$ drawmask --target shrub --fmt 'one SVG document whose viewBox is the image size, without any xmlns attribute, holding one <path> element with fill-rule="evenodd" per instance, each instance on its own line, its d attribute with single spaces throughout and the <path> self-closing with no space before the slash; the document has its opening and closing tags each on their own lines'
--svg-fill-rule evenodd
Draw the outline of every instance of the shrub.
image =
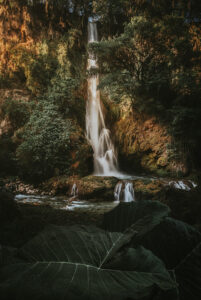
<svg viewBox="0 0 201 300">
<path fill-rule="evenodd" d="M 59 113 L 57 107 L 51 102 L 43 101 L 38 104 L 29 121 L 25 127 L 22 144 L 17 148 L 17 157 L 22 176 L 35 180 L 40 180 L 57 174 L 54 173 L 67 173 L 69 164 L 70 135 L 72 130 L 72 125 L 70 120 L 64 120 Z"/>
<path fill-rule="evenodd" d="M 1 108 L 3 117 L 8 117 L 14 129 L 17 129 L 25 125 L 25 124 L 28 120 L 30 116 L 30 104 L 26 102 L 22 101 L 15 100 L 11 99 L 7 98 L 9 99 L 6 99 Z"/>
</svg>

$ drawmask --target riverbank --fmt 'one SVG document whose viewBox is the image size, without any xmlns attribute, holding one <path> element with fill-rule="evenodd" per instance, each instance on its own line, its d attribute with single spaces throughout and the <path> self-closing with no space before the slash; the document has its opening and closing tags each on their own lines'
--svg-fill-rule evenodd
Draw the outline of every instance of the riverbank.
<svg viewBox="0 0 201 300">
<path fill-rule="evenodd" d="M 99 209 L 94 209 L 94 207 L 89 206 L 84 209 L 65 209 L 64 206 L 67 206 L 67 197 L 60 198 L 60 203 L 63 203 L 63 207 L 57 205 L 58 200 L 53 200 L 56 206 L 52 207 L 50 204 L 40 201 L 43 196 L 36 196 L 38 201 L 17 201 L 12 193 L 8 190 L 1 188 L 0 193 L 0 211 L 2 216 L 5 216 L 0 221 L 0 245 L 2 245 L 16 248 L 20 247 L 50 224 L 62 226 L 81 225 L 98 225 L 102 222 L 103 214 L 114 206 L 108 207 L 99 207 Z M 24 195 L 24 199 L 29 196 Z"/>
<path fill-rule="evenodd" d="M 115 186 L 122 180 L 112 177 L 100 177 L 88 176 L 83 178 L 73 177 L 64 177 L 59 177 L 53 178 L 38 186 L 31 185 L 20 181 L 18 178 L 8 178 L 1 181 L 7 190 L 11 192 L 8 205 L 13 201 L 13 205 L 9 206 L 8 210 L 9 212 L 4 223 L 1 227 L 1 239 L 0 243 L 5 244 L 7 240 L 8 245 L 15 246 L 20 245 L 39 232 L 49 224 L 62 225 L 70 225 L 79 224 L 83 225 L 90 224 L 100 224 L 105 211 L 113 208 L 109 206 L 114 200 L 114 192 Z M 171 210 L 171 216 L 179 220 L 186 222 L 201 231 L 201 194 L 200 187 L 194 186 L 192 182 L 186 180 L 181 184 L 182 181 L 168 181 L 164 179 L 154 178 L 142 178 L 130 179 L 133 185 L 135 194 L 135 201 L 141 201 L 146 200 L 159 201 L 167 205 Z M 75 182 L 78 189 L 78 196 L 74 197 L 71 194 L 72 187 Z M 15 207 L 14 211 L 12 216 L 12 207 Z M 20 195 L 16 197 L 14 202 L 14 195 Z"/>
</svg>

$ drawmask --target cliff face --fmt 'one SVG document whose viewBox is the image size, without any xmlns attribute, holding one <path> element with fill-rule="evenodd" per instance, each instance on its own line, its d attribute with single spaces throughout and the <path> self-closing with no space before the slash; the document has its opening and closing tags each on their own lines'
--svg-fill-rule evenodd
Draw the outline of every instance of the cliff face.
<svg viewBox="0 0 201 300">
<path fill-rule="evenodd" d="M 23 49 L 33 54 L 35 52 L 36 54 L 36 45 L 42 34 L 41 29 L 44 28 L 44 32 L 46 31 L 48 37 L 49 33 L 46 27 L 44 22 L 42 22 L 40 14 L 37 16 L 31 13 L 29 8 L 27 5 L 23 5 L 23 2 L 17 1 L 5 1 L 0 7 L 0 57 L 1 61 L 0 66 L 0 72 L 7 75 L 12 77 L 15 74 L 13 73 L 18 71 L 18 63 L 16 59 L 16 53 Z M 40 29 L 39 31 L 36 29 Z"/>
<path fill-rule="evenodd" d="M 112 132 L 118 148 L 120 165 L 124 171 L 129 171 L 133 173 L 138 172 L 143 172 L 154 173 L 162 176 L 165 175 L 186 175 L 188 172 L 188 168 L 184 157 L 178 155 L 180 154 L 175 152 L 172 136 L 168 133 L 168 128 L 158 122 L 156 118 L 141 114 L 132 108 L 131 102 L 129 100 L 125 100 L 122 104 L 118 105 L 119 113 L 112 127 Z"/>
<path fill-rule="evenodd" d="M 67 8 L 63 8 L 53 3 L 48 5 L 48 0 L 45 4 L 37 2 L 33 5 L 27 5 L 28 1 L 12 0 L 14 1 L 5 1 L 0 6 L 0 70 L 1 86 L 10 85 L 15 85 L 24 84 L 32 93 L 39 94 L 49 85 L 51 79 L 55 76 L 55 72 L 66 63 L 66 69 L 69 73 L 78 72 L 74 69 L 78 67 L 82 68 L 81 56 L 85 50 L 85 35 L 83 35 L 83 27 L 86 25 L 84 16 L 79 16 L 70 14 Z M 65 55 L 71 55 L 73 61 L 73 50 L 76 57 L 77 55 L 77 63 L 65 60 Z"/>
</svg>

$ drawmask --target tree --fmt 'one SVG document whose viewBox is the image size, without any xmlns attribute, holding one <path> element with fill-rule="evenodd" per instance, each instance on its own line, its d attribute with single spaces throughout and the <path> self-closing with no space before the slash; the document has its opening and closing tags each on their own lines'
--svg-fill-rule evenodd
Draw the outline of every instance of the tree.
<svg viewBox="0 0 201 300">
<path fill-rule="evenodd" d="M 200 149 L 200 133 L 201 105 L 200 101 L 201 91 L 200 85 L 201 81 L 201 70 L 200 66 L 201 58 L 201 49 L 194 46 L 194 42 L 195 36 L 192 35 L 192 25 L 187 22 L 185 17 L 172 15 L 171 9 L 171 5 L 166 8 L 166 3 L 161 0 L 160 5 L 153 1 L 149 2 L 143 1 L 136 9 L 138 12 L 138 16 L 132 17 L 130 21 L 126 24 L 123 33 L 107 40 L 102 40 L 99 44 L 95 43 L 90 46 L 97 55 L 99 60 L 99 71 L 101 75 L 101 79 L 100 88 L 105 89 L 110 96 L 119 100 L 126 96 L 131 98 L 135 109 L 141 112 L 156 116 L 163 123 L 167 125 L 177 144 L 188 145 L 191 140 L 191 148 L 187 147 L 189 150 L 191 158 L 196 157 L 198 160 L 198 149 Z M 158 12 L 163 8 L 165 13 L 162 17 Z M 153 10 L 147 8 L 151 5 Z M 199 29 L 197 35 L 199 39 Z M 145 7 L 142 9 L 143 2 Z"/>
<path fill-rule="evenodd" d="M 27 178 L 38 181 L 38 180 L 45 179 L 56 174 L 58 168 L 60 174 L 67 173 L 70 162 L 69 154 L 70 146 L 70 136 L 72 129 L 72 123 L 68 119 L 64 121 L 60 115 L 56 106 L 50 102 L 44 101 L 38 104 L 29 121 L 26 125 L 25 130 L 22 136 L 23 142 L 18 146 L 17 153 L 18 163 L 21 170 L 21 174 Z"/>
</svg>

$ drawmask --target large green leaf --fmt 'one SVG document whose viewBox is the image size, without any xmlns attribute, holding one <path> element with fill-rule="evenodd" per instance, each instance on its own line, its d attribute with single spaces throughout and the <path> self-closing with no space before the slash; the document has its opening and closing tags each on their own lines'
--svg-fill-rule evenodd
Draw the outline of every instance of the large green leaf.
<svg viewBox="0 0 201 300">
<path fill-rule="evenodd" d="M 177 280 L 179 284 L 180 298 L 183 300 L 200 300 L 201 298 L 201 243 L 196 247 L 195 247 L 179 265 L 175 268 L 175 272 Z"/>
<path fill-rule="evenodd" d="M 170 210 L 167 206 L 157 201 L 134 201 L 136 202 L 124 203 L 120 203 L 118 206 L 108 213 L 104 214 L 104 219 L 102 227 L 106 230 L 117 232 L 123 232 L 127 229 L 131 227 L 135 227 L 135 236 L 141 236 L 149 232 L 157 225 L 169 214 Z"/>
<path fill-rule="evenodd" d="M 163 261 L 168 269 L 174 269 L 201 241 L 201 235 L 196 229 L 189 225 L 181 221 L 173 219 L 174 218 L 166 218 L 157 226 L 150 232 L 136 240 L 135 241 L 134 245 L 142 245 L 146 248 L 150 250 Z"/>
<path fill-rule="evenodd" d="M 17 252 L 17 250 L 18 249 L 14 248 L 3 246 L 0 245 L 0 267 L 2 267 L 9 264 L 16 263 L 16 258 L 15 256 Z M 17 260 L 20 261 L 19 257 Z"/>
<path fill-rule="evenodd" d="M 185 223 L 165 216 L 165 211 L 162 206 L 157 203 L 153 204 L 148 201 L 143 202 L 133 203 L 128 205 L 123 203 L 112 211 L 105 215 L 104 224 L 103 222 L 104 227 L 114 231 L 118 230 L 122 231 L 131 227 L 140 228 L 139 224 L 145 222 L 143 231 L 139 230 L 133 237 L 129 247 L 141 245 L 150 250 L 165 263 L 166 267 L 172 271 L 175 277 L 175 279 L 179 284 L 179 292 L 181 300 L 201 300 L 201 294 L 201 234 L 193 227 Z M 157 299 L 176 299 L 177 295 L 177 289 L 173 289 L 167 293 L 162 293 Z M 112 264 L 118 263 L 116 260 L 121 258 L 116 257 L 115 261 L 109 262 Z M 149 222 L 151 213 L 153 217 L 153 221 Z M 129 259 L 127 256 L 127 260 L 129 264 Z"/>
<path fill-rule="evenodd" d="M 139 247 L 135 249 L 131 248 L 126 249 L 128 248 L 123 249 L 123 251 L 117 255 L 106 265 L 105 264 L 105 268 L 119 269 L 124 270 L 130 270 L 134 268 L 137 272 L 138 270 L 142 271 L 146 271 L 147 265 L 152 266 L 153 271 L 154 269 L 154 273 L 157 273 L 161 271 L 157 267 L 161 268 L 161 266 L 159 262 L 157 265 L 155 260 L 153 260 L 152 252 L 140 246 Z M 152 297 L 149 299 L 158 300 L 178 300 L 179 298 L 179 292 L 177 287 L 172 288 L 174 289 L 168 290 L 160 290 L 154 291 Z M 172 277 L 175 282 L 175 272 L 171 270 L 170 274 Z M 156 256 L 156 260 L 161 261 Z"/>
<path fill-rule="evenodd" d="M 132 259 L 126 268 L 105 268 L 104 266 L 112 260 L 119 252 L 126 243 L 130 240 L 131 236 L 127 236 L 121 233 L 112 233 L 93 227 L 79 227 L 75 226 L 71 228 L 59 227 L 53 226 L 39 235 L 22 248 L 19 253 L 20 257 L 24 259 L 25 263 L 20 263 L 14 264 L 2 269 L 0 273 L 0 292 L 2 300 L 13 299 L 28 299 L 40 300 L 81 299 L 125 299 L 129 298 L 133 299 L 148 298 L 152 294 L 156 287 L 161 290 L 170 290 L 175 287 L 175 282 L 172 280 L 163 263 L 150 252 L 142 248 L 134 250 L 130 250 L 129 255 Z M 146 260 L 140 263 L 140 259 L 147 256 Z"/>
</svg>

